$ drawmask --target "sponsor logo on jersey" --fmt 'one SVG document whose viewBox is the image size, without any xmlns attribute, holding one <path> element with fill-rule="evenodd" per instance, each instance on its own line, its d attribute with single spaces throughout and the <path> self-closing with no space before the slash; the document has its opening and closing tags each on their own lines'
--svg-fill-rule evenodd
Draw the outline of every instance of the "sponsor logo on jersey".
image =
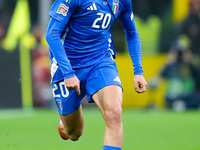
<svg viewBox="0 0 200 150">
<path fill-rule="evenodd" d="M 113 81 L 115 81 L 121 83 L 121 81 L 118 75 Z"/>
<path fill-rule="evenodd" d="M 113 5 L 112 10 L 115 15 L 118 11 L 119 7 L 119 0 L 113 0 Z"/>
<path fill-rule="evenodd" d="M 56 100 L 57 103 L 61 111 L 62 109 L 63 111 L 63 106 L 61 100 L 57 99 L 59 100 Z"/>
<path fill-rule="evenodd" d="M 87 10 L 93 10 L 97 11 L 97 8 L 95 3 L 94 3 L 88 7 Z"/>
<path fill-rule="evenodd" d="M 67 16 L 67 13 L 69 9 L 69 7 L 68 7 L 64 4 L 61 3 L 56 13 L 61 14 L 64 16 Z"/>
</svg>

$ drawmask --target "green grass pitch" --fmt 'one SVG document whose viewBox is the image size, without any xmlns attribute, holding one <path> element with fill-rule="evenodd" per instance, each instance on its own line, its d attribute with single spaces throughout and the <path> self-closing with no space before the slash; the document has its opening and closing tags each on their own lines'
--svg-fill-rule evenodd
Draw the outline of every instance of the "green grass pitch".
<svg viewBox="0 0 200 150">
<path fill-rule="evenodd" d="M 105 124 L 99 110 L 93 108 L 83 110 L 85 121 L 85 129 L 83 134 L 79 141 L 75 142 L 69 141 L 63 141 L 59 136 L 57 132 L 58 115 L 55 110 L 20 110 L 0 111 L 0 150 L 102 150 L 104 130 Z M 194 111 L 179 113 L 168 111 L 151 111 L 128 109 L 124 109 L 123 112 L 124 134 L 124 143 L 123 150 L 200 150 L 200 111 Z"/>
</svg>

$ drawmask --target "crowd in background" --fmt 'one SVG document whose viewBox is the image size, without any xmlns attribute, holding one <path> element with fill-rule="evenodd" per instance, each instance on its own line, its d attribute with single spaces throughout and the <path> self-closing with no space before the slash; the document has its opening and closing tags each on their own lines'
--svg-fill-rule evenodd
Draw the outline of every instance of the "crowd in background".
<svg viewBox="0 0 200 150">
<path fill-rule="evenodd" d="M 165 45 L 168 49 L 167 54 L 168 52 L 168 59 L 165 65 L 161 68 L 160 72 L 157 77 L 152 81 L 150 81 L 150 89 L 156 88 L 160 82 L 160 78 L 167 80 L 167 86 L 165 95 L 165 99 L 166 107 L 180 111 L 187 109 L 199 109 L 200 103 L 200 41 L 199 43 L 200 37 L 200 0 L 191 0 L 189 4 L 189 12 L 185 19 L 181 22 L 173 26 L 170 38 L 168 38 L 167 46 Z"/>
<path fill-rule="evenodd" d="M 175 26 L 173 30 L 173 34 L 171 38 L 172 39 L 170 45 L 169 54 L 171 57 L 167 64 L 163 67 L 161 71 L 160 76 L 168 81 L 168 85 L 167 90 L 165 96 L 167 107 L 177 109 L 198 109 L 200 104 L 200 56 L 200 16 L 200 0 L 190 0 L 190 8 L 189 13 L 185 19 L 180 23 Z"/>
<path fill-rule="evenodd" d="M 200 4 L 200 0 L 190 0 L 188 4 L 190 7 L 189 13 L 185 19 L 178 23 L 174 23 L 172 19 L 172 0 L 159 1 L 155 0 L 133 0 L 133 6 L 137 28 L 141 34 L 143 49 L 143 56 L 149 56 L 164 53 L 169 54 L 166 64 L 160 70 L 158 77 L 164 79 L 168 82 L 165 97 L 166 107 L 174 109 L 198 109 L 200 105 L 200 58 Z M 49 71 L 48 47 L 45 42 L 44 36 L 45 32 L 38 24 L 38 6 L 37 4 L 38 0 L 34 1 L 29 0 L 30 6 L 31 22 L 32 26 L 30 32 L 35 39 L 36 43 L 35 47 L 31 51 L 32 74 L 33 84 L 33 92 L 34 106 L 39 107 L 51 107 L 52 105 L 51 100 L 52 96 L 49 92 L 50 88 L 49 84 L 51 79 Z M 16 2 L 17 1 L 4 1 L 0 0 L 0 41 L 4 39 L 6 35 Z M 117 36 L 123 33 L 123 28 L 117 19 L 112 28 L 112 32 L 115 43 L 115 48 L 118 53 L 126 53 L 127 51 L 125 40 L 121 40 L 121 36 Z M 155 81 L 151 81 L 149 85 L 150 90 L 156 87 L 154 82 L 158 82 L 159 80 Z"/>
</svg>

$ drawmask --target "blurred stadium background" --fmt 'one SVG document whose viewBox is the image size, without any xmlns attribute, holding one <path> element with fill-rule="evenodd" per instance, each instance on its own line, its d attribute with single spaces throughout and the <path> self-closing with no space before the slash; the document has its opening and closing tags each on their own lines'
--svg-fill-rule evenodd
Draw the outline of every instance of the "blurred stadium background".
<svg viewBox="0 0 200 150">
<path fill-rule="evenodd" d="M 115 47 L 117 54 L 116 62 L 118 66 L 119 72 L 124 89 L 123 112 L 125 136 L 124 147 L 125 150 L 200 150 L 200 123 L 199 119 L 200 93 L 200 7 L 200 0 L 167 0 L 163 1 L 151 0 L 132 0 L 134 14 L 136 25 L 141 37 L 142 42 L 144 75 L 148 82 L 148 88 L 146 93 L 142 94 L 135 94 L 133 86 L 133 70 L 124 35 L 123 28 L 118 20 L 112 25 L 112 31 Z M 1 85 L 0 90 L 0 149 L 5 150 L 11 150 L 70 149 L 77 150 L 81 149 L 93 150 L 97 150 L 101 149 L 104 130 L 104 125 L 103 120 L 99 112 L 94 105 L 87 104 L 85 100 L 83 101 L 85 121 L 85 133 L 79 142 L 75 143 L 62 141 L 58 135 L 56 130 L 58 117 L 55 107 L 50 86 L 50 76 L 49 67 L 50 61 L 48 57 L 48 46 L 45 40 L 45 33 L 49 19 L 48 12 L 54 0 L 0 0 L 0 81 Z"/>
</svg>

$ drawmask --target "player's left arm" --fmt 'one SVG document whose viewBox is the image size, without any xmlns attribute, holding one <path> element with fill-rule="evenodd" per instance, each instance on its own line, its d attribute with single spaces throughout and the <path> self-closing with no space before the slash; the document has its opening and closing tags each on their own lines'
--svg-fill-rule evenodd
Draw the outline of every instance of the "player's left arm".
<svg viewBox="0 0 200 150">
<path fill-rule="evenodd" d="M 141 93 L 145 92 L 146 90 L 147 83 L 143 75 L 142 61 L 141 42 L 140 37 L 135 25 L 134 16 L 132 10 L 132 5 L 131 0 L 124 0 L 125 4 L 124 5 L 124 9 L 120 15 L 119 18 L 124 28 L 125 33 L 128 46 L 129 53 L 131 57 L 134 69 L 134 88 L 136 92 Z"/>
</svg>

